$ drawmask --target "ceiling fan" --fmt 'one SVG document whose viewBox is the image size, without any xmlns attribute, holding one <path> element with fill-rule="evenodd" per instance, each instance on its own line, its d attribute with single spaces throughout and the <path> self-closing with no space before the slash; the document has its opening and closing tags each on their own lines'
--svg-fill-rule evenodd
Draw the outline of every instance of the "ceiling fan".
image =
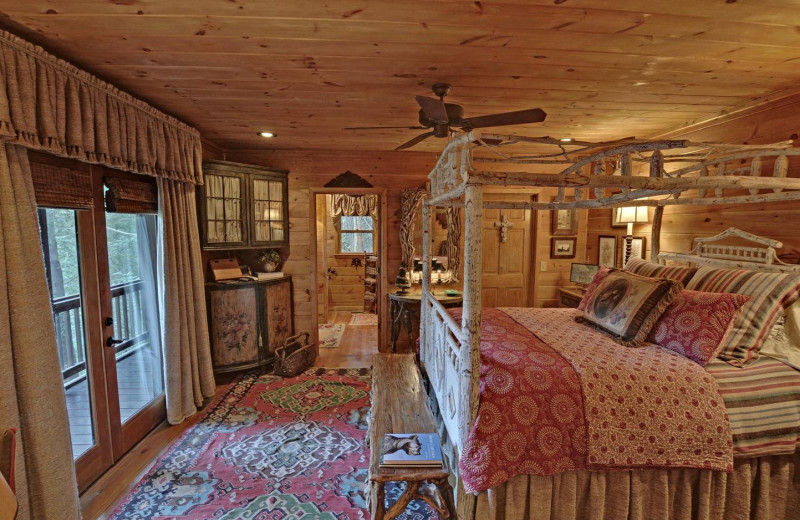
<svg viewBox="0 0 800 520">
<path fill-rule="evenodd" d="M 481 128 L 543 122 L 547 115 L 542 109 L 538 108 L 465 118 L 463 107 L 457 104 L 444 102 L 444 97 L 449 93 L 451 85 L 447 83 L 437 83 L 432 85 L 432 90 L 439 99 L 422 96 L 414 96 L 420 106 L 419 119 L 420 126 L 378 127 L 355 127 L 343 128 L 347 130 L 397 129 L 432 129 L 417 136 L 395 148 L 395 150 L 407 149 L 432 136 L 439 137 L 448 137 L 453 128 L 469 131 L 475 128 Z"/>
</svg>

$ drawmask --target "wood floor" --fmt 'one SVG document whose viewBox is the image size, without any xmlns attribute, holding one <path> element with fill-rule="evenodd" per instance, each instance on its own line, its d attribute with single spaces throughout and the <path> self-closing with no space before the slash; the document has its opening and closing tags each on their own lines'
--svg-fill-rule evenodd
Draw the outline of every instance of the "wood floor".
<svg viewBox="0 0 800 520">
<path fill-rule="evenodd" d="M 160 425 L 126 455 L 113 467 L 81 495 L 81 505 L 84 520 L 105 520 L 110 518 L 113 510 L 162 453 L 185 431 L 197 422 L 202 414 L 202 411 L 182 424 L 175 426 Z M 322 349 L 316 363 L 317 367 L 334 368 L 354 368 L 370 366 L 372 355 L 378 352 L 377 326 L 347 325 L 339 347 L 332 349 Z M 351 314 L 346 312 L 331 314 L 328 322 L 349 324 Z M 217 384 L 223 384 L 231 379 L 218 377 Z"/>
</svg>

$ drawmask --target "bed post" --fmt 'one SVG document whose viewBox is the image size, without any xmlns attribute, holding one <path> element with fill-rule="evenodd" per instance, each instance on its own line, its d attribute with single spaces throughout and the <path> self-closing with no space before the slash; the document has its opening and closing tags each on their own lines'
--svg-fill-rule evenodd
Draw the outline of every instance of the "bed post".
<svg viewBox="0 0 800 520">
<path fill-rule="evenodd" d="M 460 456 L 463 456 L 464 445 L 477 416 L 479 401 L 480 340 L 481 328 L 481 304 L 483 197 L 483 186 L 467 184 L 465 192 L 464 204 L 465 222 L 464 291 L 465 297 L 463 302 L 462 325 L 463 342 L 461 347 L 460 386 L 459 397 L 460 401 L 459 412 L 460 437 L 461 441 Z M 474 495 L 466 493 L 463 489 L 463 485 L 459 481 L 457 509 L 459 520 L 472 520 L 476 501 Z"/>
<path fill-rule="evenodd" d="M 654 212 L 651 231 L 651 262 L 659 262 L 658 256 L 660 252 L 660 238 L 662 221 L 664 210 L 664 206 L 656 206 Z"/>
<path fill-rule="evenodd" d="M 428 330 L 430 325 L 429 306 L 427 302 L 430 289 L 430 270 L 431 266 L 430 255 L 430 249 L 431 207 L 427 204 L 427 200 L 423 200 L 422 205 L 422 280 L 420 312 L 420 349 L 419 356 L 421 364 L 427 372 L 426 361 L 427 357 L 430 353 L 427 345 L 428 339 Z"/>
</svg>

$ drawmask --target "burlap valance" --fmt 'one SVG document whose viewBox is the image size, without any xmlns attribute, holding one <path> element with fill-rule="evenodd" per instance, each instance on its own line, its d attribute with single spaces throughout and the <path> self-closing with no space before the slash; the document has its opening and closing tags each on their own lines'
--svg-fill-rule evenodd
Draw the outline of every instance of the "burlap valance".
<svg viewBox="0 0 800 520">
<path fill-rule="evenodd" d="M 4 31 L 0 31 L 0 140 L 9 140 L 22 146 L 49 152 L 57 155 L 137 173 L 202 184 L 201 149 L 200 135 L 196 130 L 66 62 L 48 53 L 43 49 Z"/>
<path fill-rule="evenodd" d="M 330 208 L 331 216 L 335 218 L 342 216 L 371 216 L 374 220 L 378 218 L 378 195 L 362 195 L 332 194 L 330 200 L 331 206 Z"/>
</svg>

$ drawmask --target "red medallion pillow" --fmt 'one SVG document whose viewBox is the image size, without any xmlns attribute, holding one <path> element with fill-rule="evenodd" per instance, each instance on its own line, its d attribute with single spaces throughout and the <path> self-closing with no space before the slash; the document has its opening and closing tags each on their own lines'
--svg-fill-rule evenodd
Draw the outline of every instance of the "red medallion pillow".
<svg viewBox="0 0 800 520">
<path fill-rule="evenodd" d="M 602 265 L 595 274 L 592 280 L 588 285 L 582 299 L 577 308 L 579 310 L 585 310 L 586 305 L 589 300 L 596 289 L 600 284 L 608 275 L 611 272 L 615 271 L 617 269 L 610 268 Z"/>
<path fill-rule="evenodd" d="M 648 341 L 678 353 L 704 367 L 714 357 L 721 345 L 731 323 L 740 311 L 743 305 L 751 299 L 749 296 L 729 293 L 714 293 L 686 290 L 682 290 L 669 306 L 649 335 Z"/>
</svg>

